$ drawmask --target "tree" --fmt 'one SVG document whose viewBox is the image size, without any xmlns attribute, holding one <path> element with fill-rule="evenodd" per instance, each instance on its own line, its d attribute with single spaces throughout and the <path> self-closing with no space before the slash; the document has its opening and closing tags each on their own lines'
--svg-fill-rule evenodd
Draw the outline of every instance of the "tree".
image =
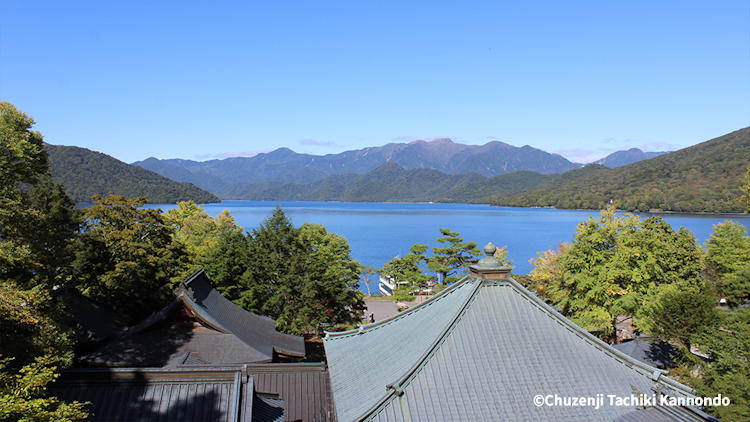
<svg viewBox="0 0 750 422">
<path fill-rule="evenodd" d="M 746 207 L 745 213 L 750 213 L 750 166 L 748 166 L 747 170 L 744 176 L 743 184 L 741 188 L 742 192 L 743 192 L 742 199 Z"/>
<path fill-rule="evenodd" d="M 129 200 L 117 195 L 111 195 L 106 197 L 94 196 L 94 206 L 85 210 L 87 230 L 80 236 L 74 265 L 78 286 L 84 294 L 96 299 L 129 316 L 133 322 L 157 310 L 164 305 L 177 281 L 175 277 L 184 263 L 185 253 L 181 245 L 173 240 L 174 228 L 165 222 L 159 209 L 142 209 L 145 198 L 134 198 Z"/>
<path fill-rule="evenodd" d="M 476 256 L 480 256 L 481 252 L 477 247 L 476 242 L 465 242 L 458 232 L 452 232 L 448 229 L 441 227 L 440 232 L 443 236 L 438 238 L 437 241 L 448 245 L 443 247 L 433 248 L 434 255 L 427 260 L 427 268 L 438 274 L 438 280 L 444 284 L 452 283 L 458 280 L 460 276 L 466 274 L 466 265 L 474 261 Z"/>
<path fill-rule="evenodd" d="M 58 366 L 68 365 L 72 359 L 72 335 L 62 322 L 66 315 L 65 302 L 52 296 L 54 287 L 67 281 L 65 268 L 71 257 L 70 247 L 79 225 L 75 215 L 74 206 L 61 187 L 51 182 L 41 134 L 31 130 L 34 121 L 7 102 L 0 102 L 0 420 L 36 420 L 40 421 L 79 420 L 87 416 L 79 403 L 66 404 L 45 394 L 44 386 L 57 376 L 55 372 Z"/>
<path fill-rule="evenodd" d="M 218 291 L 231 300 L 237 300 L 243 295 L 243 291 L 247 285 L 248 273 L 251 263 L 248 239 L 241 230 L 233 230 L 220 233 L 217 246 L 210 250 L 203 265 Z"/>
<path fill-rule="evenodd" d="M 712 326 L 716 319 L 716 308 L 717 300 L 715 295 L 706 288 L 692 287 L 680 287 L 675 284 L 663 286 L 653 302 L 647 304 L 642 312 L 645 316 L 639 326 L 647 332 L 657 335 L 662 339 L 678 341 L 684 348 L 687 353 L 691 351 L 691 340 L 702 328 Z"/>
<path fill-rule="evenodd" d="M 417 288 L 424 287 L 426 283 L 432 280 L 433 278 L 425 274 L 419 264 L 427 261 L 425 254 L 428 248 L 428 245 L 419 244 L 415 244 L 410 248 L 410 252 L 402 257 L 395 257 L 385 264 L 381 270 L 381 274 L 387 277 L 398 285 L 406 285 L 412 288 Z"/>
<path fill-rule="evenodd" d="M 727 301 L 728 305 L 732 307 L 736 307 L 747 301 L 750 296 L 750 262 L 747 262 L 744 267 L 739 269 L 726 277 L 722 283 L 722 293 Z"/>
<path fill-rule="evenodd" d="M 563 274 L 563 269 L 560 263 L 560 257 L 566 253 L 570 248 L 570 243 L 561 243 L 556 250 L 548 250 L 544 252 L 538 252 L 536 258 L 530 259 L 530 263 L 534 266 L 530 274 L 531 278 L 529 287 L 533 290 L 541 297 L 550 302 L 555 303 L 560 302 L 566 293 L 561 289 Z"/>
<path fill-rule="evenodd" d="M 695 344 L 710 355 L 711 360 L 705 364 L 701 363 L 700 371 L 689 371 L 695 373 L 700 373 L 700 377 L 690 376 L 685 380 L 702 396 L 714 397 L 720 394 L 731 399 L 730 406 L 708 407 L 708 411 L 718 418 L 725 421 L 745 421 L 750 413 L 750 359 L 750 308 L 742 308 L 734 312 L 723 311 L 715 327 L 705 327 L 693 337 Z"/>
<path fill-rule="evenodd" d="M 2 142 L 0 150 L 0 279 L 14 281 L 27 288 L 43 282 L 48 288 L 66 282 L 63 269 L 71 259 L 70 245 L 81 223 L 76 216 L 74 205 L 64 192 L 62 187 L 52 182 L 49 176 L 46 153 L 43 148 L 43 138 L 39 132 L 31 131 L 34 121 L 8 103 L 0 101 L 0 138 Z"/>
<path fill-rule="evenodd" d="M 277 328 L 287 333 L 300 334 L 315 330 L 320 323 L 349 325 L 360 321 L 363 309 L 362 294 L 357 288 L 360 269 L 359 264 L 351 258 L 349 245 L 345 238 L 329 232 L 319 224 L 304 224 L 298 230 L 278 206 L 269 218 L 265 221 L 247 237 L 247 267 L 239 266 L 235 274 L 241 271 L 240 282 L 241 288 L 231 290 L 229 297 L 245 309 L 272 317 L 277 320 Z M 241 250 L 242 246 L 240 238 L 235 236 L 233 250 Z"/>
<path fill-rule="evenodd" d="M 538 268 L 531 273 L 542 277 L 534 283 L 544 287 L 541 293 L 567 316 L 586 329 L 597 332 L 604 338 L 614 340 L 615 330 L 614 326 L 617 315 L 638 316 L 641 306 L 652 298 L 660 285 L 673 284 L 688 286 L 702 283 L 701 253 L 692 234 L 681 228 L 677 233 L 660 217 L 652 217 L 642 221 L 636 216 L 630 214 L 619 218 L 612 208 L 602 212 L 599 219 L 590 218 L 578 226 L 574 241 L 566 251 L 537 259 Z"/>
<path fill-rule="evenodd" d="M 0 359 L 0 420 L 7 421 L 38 421 L 61 422 L 85 420 L 88 415 L 84 408 L 88 403 L 81 403 L 77 402 L 65 403 L 54 397 L 48 397 L 45 386 L 56 379 L 60 375 L 56 372 L 57 366 L 50 354 L 42 357 L 38 357 L 34 362 L 24 366 L 16 373 L 6 372 L 6 365 L 13 359 Z"/>
<path fill-rule="evenodd" d="M 735 221 L 728 220 L 713 226 L 713 232 L 706 244 L 707 250 L 707 255 L 706 260 L 710 268 L 716 271 L 721 278 L 739 270 L 750 260 L 750 237 L 746 237 L 746 230 L 744 226 Z"/>
<path fill-rule="evenodd" d="M 215 270 L 225 272 L 212 262 L 212 256 L 222 261 L 220 254 L 215 256 L 222 242 L 230 238 L 230 234 L 237 232 L 242 234 L 242 228 L 237 226 L 229 211 L 225 210 L 214 218 L 210 217 L 202 207 L 191 201 L 178 203 L 176 208 L 171 209 L 164 214 L 164 222 L 174 227 L 173 239 L 184 247 L 186 254 L 186 263 L 177 278 L 182 280 L 201 267 L 210 267 Z"/>
</svg>

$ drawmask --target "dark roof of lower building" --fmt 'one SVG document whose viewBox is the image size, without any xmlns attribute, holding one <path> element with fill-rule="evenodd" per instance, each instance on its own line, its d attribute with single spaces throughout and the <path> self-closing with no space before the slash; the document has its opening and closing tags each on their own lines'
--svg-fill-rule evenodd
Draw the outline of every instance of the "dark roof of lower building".
<svg viewBox="0 0 750 422">
<path fill-rule="evenodd" d="M 91 421 L 140 421 L 173 420 L 182 422 L 225 421 L 335 421 L 329 377 L 325 364 L 286 363 L 215 367 L 213 366 L 164 368 L 102 368 L 65 370 L 60 379 L 49 387 L 49 393 L 67 401 L 90 401 Z"/>
<path fill-rule="evenodd" d="M 640 337 L 633 340 L 614 345 L 613 348 L 631 357 L 654 367 L 663 369 L 675 367 L 676 363 L 673 358 L 677 352 L 675 348 L 668 343 L 654 338 L 644 337 Z"/>
<path fill-rule="evenodd" d="M 201 270 L 182 283 L 176 291 L 176 298 L 167 306 L 138 325 L 131 327 L 121 336 L 102 345 L 97 349 L 79 358 L 79 362 L 87 365 L 117 367 L 147 366 L 152 367 L 172 367 L 183 364 L 195 364 L 226 365 L 261 362 L 272 362 L 276 355 L 305 357 L 305 346 L 303 337 L 284 334 L 276 331 L 273 319 L 246 311 L 225 298 L 214 288 L 205 273 Z"/>
<path fill-rule="evenodd" d="M 49 387 L 49 393 L 67 401 L 88 401 L 92 404 L 87 409 L 90 414 L 89 420 L 114 422 L 123 421 L 154 421 L 165 420 L 202 422 L 206 421 L 229 422 L 258 420 L 253 417 L 253 379 L 243 378 L 239 369 L 210 369 L 176 370 L 120 368 L 122 369 L 66 370 L 60 379 Z"/>
<path fill-rule="evenodd" d="M 324 339 L 337 415 L 340 421 L 363 420 L 395 421 L 420 420 L 613 420 L 638 408 L 603 405 L 599 410 L 592 407 L 536 406 L 533 401 L 535 395 L 590 396 L 612 394 L 625 397 L 636 391 L 648 393 L 653 386 L 660 386 L 675 395 L 690 396 L 693 390 L 667 377 L 663 371 L 640 362 L 614 349 L 567 319 L 511 278 L 506 276 L 498 279 L 467 277 L 433 298 L 394 317 L 345 332 L 328 334 Z"/>
<path fill-rule="evenodd" d="M 247 373 L 254 378 L 257 392 L 278 394 L 285 403 L 285 421 L 336 421 L 336 413 L 334 408 L 329 373 L 325 363 L 282 363 L 280 364 L 264 364 L 246 365 Z"/>
<path fill-rule="evenodd" d="M 225 331 L 234 335 L 249 346 L 271 359 L 275 351 L 284 354 L 305 357 L 304 341 L 302 337 L 281 333 L 276 330 L 276 323 L 274 319 L 247 311 L 227 299 L 214 289 L 210 280 L 204 271 L 200 270 L 180 285 L 177 291 L 178 296 L 198 316 L 221 331 Z"/>
</svg>

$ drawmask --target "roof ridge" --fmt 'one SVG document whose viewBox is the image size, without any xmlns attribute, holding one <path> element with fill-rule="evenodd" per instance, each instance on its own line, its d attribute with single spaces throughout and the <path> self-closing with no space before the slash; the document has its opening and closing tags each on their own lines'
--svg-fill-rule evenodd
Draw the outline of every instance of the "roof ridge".
<svg viewBox="0 0 750 422">
<path fill-rule="evenodd" d="M 336 332 L 328 331 L 325 332 L 324 340 L 327 340 L 333 337 L 340 337 L 364 333 L 378 328 L 391 322 L 413 313 L 442 299 L 464 284 L 473 280 L 470 276 L 465 276 L 460 280 L 425 301 L 389 317 L 375 323 L 361 324 L 357 328 L 349 330 Z"/>
<path fill-rule="evenodd" d="M 410 382 L 414 374 L 425 364 L 438 348 L 443 341 L 456 325 L 465 311 L 473 300 L 485 280 L 468 277 L 460 281 L 461 284 L 473 282 L 472 290 L 463 302 L 454 316 L 446 326 L 437 336 L 435 340 L 410 368 L 393 383 L 386 385 L 387 393 L 372 406 L 355 419 L 362 420 L 370 416 L 384 406 L 386 406 L 393 398 L 402 396 L 404 393 L 402 388 Z M 458 281 L 454 286 L 460 283 Z"/>
<path fill-rule="evenodd" d="M 536 307 L 591 345 L 617 361 L 651 379 L 654 383 L 669 386 L 683 394 L 694 395 L 694 390 L 666 376 L 668 372 L 639 361 L 613 348 L 567 318 L 510 277 L 499 280 L 477 279 L 469 278 L 460 282 L 462 283 L 474 281 L 476 283 L 473 287 L 471 292 L 461 305 L 458 311 L 422 356 L 401 376 L 394 383 L 386 385 L 387 392 L 369 408 L 355 419 L 363 420 L 368 418 L 390 403 L 396 398 L 404 394 L 403 389 L 409 385 L 420 368 L 426 364 L 446 338 L 453 330 L 483 285 L 506 285 L 518 293 L 532 305 Z"/>
</svg>

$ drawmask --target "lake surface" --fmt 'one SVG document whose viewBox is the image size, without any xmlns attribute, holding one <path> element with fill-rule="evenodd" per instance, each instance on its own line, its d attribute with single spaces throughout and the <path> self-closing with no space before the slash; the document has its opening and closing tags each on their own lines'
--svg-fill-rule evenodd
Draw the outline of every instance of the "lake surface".
<svg viewBox="0 0 750 422">
<path fill-rule="evenodd" d="M 202 206 L 213 217 L 226 209 L 230 210 L 238 224 L 248 230 L 255 228 L 270 215 L 278 203 L 297 227 L 306 221 L 325 225 L 328 231 L 344 236 L 352 248 L 352 257 L 367 265 L 380 267 L 394 257 L 408 253 L 409 247 L 415 243 L 427 244 L 432 247 L 441 245 L 434 240 L 440 236 L 439 229 L 446 228 L 460 232 L 464 239 L 477 242 L 481 248 L 490 241 L 499 247 L 506 245 L 517 274 L 526 274 L 533 268 L 529 262 L 538 252 L 555 248 L 559 243 L 573 241 L 577 224 L 591 217 L 598 217 L 599 212 L 549 209 L 497 207 L 486 205 L 467 204 L 307 202 L 283 201 L 225 201 Z M 675 228 L 684 227 L 692 232 L 700 244 L 704 244 L 712 232 L 712 225 L 729 219 L 737 221 L 750 230 L 750 216 L 659 214 Z M 150 205 L 165 209 L 174 208 L 172 204 Z M 640 214 L 643 219 L 651 214 Z"/>
</svg>

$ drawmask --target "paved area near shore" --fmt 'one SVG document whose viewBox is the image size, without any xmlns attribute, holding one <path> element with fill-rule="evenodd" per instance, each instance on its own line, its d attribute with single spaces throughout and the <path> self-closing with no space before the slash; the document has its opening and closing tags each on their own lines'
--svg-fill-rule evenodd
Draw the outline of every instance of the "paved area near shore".
<svg viewBox="0 0 750 422">
<path fill-rule="evenodd" d="M 398 314 L 398 309 L 396 303 L 392 301 L 365 301 L 366 309 L 365 314 L 365 318 L 369 323 L 369 318 L 370 314 L 374 314 L 375 322 L 380 321 L 394 315 Z"/>
</svg>

